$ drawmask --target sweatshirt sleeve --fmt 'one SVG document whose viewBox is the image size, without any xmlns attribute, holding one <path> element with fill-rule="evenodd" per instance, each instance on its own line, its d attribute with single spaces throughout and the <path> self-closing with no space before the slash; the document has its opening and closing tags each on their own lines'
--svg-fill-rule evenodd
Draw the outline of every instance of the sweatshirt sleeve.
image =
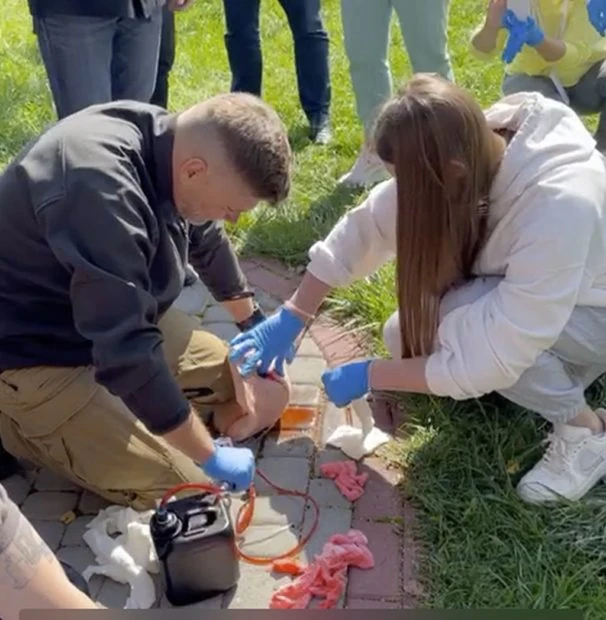
<svg viewBox="0 0 606 620">
<path fill-rule="evenodd" d="M 578 67 L 587 64 L 593 56 L 595 43 L 599 40 L 599 36 L 591 24 L 588 17 L 586 6 L 580 8 L 576 7 L 572 12 L 566 30 L 566 34 L 563 40 L 566 50 L 562 58 L 552 65 L 559 74 L 574 74 L 578 73 Z"/>
<path fill-rule="evenodd" d="M 309 252 L 310 260 L 306 270 L 318 279 L 334 288 L 346 286 L 356 280 L 367 276 L 374 272 L 383 264 L 395 256 L 396 248 L 396 233 L 397 189 L 395 180 L 391 179 L 375 187 L 363 203 L 346 214 L 335 226 L 325 239 L 314 244 Z"/>
<path fill-rule="evenodd" d="M 192 265 L 215 299 L 220 302 L 240 297 L 251 296 L 252 292 L 247 285 L 246 279 L 240 267 L 238 259 L 221 222 L 210 221 L 200 225 L 190 227 L 190 235 L 189 258 Z"/>
<path fill-rule="evenodd" d="M 76 328 L 91 344 L 96 380 L 124 402 L 138 419 L 154 434 L 165 433 L 179 426 L 189 415 L 189 405 L 165 361 L 162 348 L 163 338 L 157 325 L 158 309 L 152 290 L 148 266 L 153 257 L 156 222 L 144 194 L 125 171 L 108 174 L 100 170 L 72 171 L 66 182 L 66 196 L 41 206 L 36 214 L 52 251 L 68 272 L 73 316 Z"/>
<path fill-rule="evenodd" d="M 509 226 L 515 226 L 505 277 L 496 288 L 472 303 L 455 309 L 443 318 L 438 330 L 436 351 L 427 359 L 426 378 L 431 393 L 461 400 L 508 388 L 516 383 L 524 371 L 532 366 L 540 354 L 553 346 L 568 322 L 575 306 L 586 274 L 586 261 L 598 220 L 597 202 L 588 195 L 597 192 L 588 187 L 586 196 L 580 196 L 579 180 L 585 178 L 577 167 L 569 167 L 568 172 L 558 172 L 519 198 L 529 202 L 528 210 L 533 211 Z M 589 178 L 585 181 L 603 186 L 598 179 Z M 574 195 L 567 187 L 577 188 Z"/>
</svg>

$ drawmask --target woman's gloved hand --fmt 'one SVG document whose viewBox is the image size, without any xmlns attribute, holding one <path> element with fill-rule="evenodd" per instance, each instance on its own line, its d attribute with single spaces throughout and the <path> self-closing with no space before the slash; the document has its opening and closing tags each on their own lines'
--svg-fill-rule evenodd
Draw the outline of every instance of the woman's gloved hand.
<svg viewBox="0 0 606 620">
<path fill-rule="evenodd" d="M 291 363 L 295 355 L 294 344 L 296 339 L 305 326 L 304 322 L 292 312 L 282 305 L 277 312 L 249 330 L 236 336 L 231 340 L 229 356 L 230 361 L 237 365 L 240 372 L 243 376 L 247 376 L 256 371 L 262 375 L 267 375 L 273 362 L 275 370 L 280 376 L 284 376 L 284 361 Z"/>
<path fill-rule="evenodd" d="M 368 359 L 360 361 L 348 363 L 325 371 L 322 376 L 322 380 L 326 394 L 329 400 L 338 407 L 346 407 L 350 402 L 363 396 L 369 391 L 369 369 L 372 359 Z"/>
<path fill-rule="evenodd" d="M 243 448 L 215 445 L 215 450 L 212 456 L 204 463 L 200 465 L 201 469 L 211 478 L 219 484 L 225 482 L 229 483 L 234 491 L 238 492 L 245 491 L 249 489 L 253 481 L 255 473 L 255 459 L 251 450 L 247 448 Z"/>
</svg>

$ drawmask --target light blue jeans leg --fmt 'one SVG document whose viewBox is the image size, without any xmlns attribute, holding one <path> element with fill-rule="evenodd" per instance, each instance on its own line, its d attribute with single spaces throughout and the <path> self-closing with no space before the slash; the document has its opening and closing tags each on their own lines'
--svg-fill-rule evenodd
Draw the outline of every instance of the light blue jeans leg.
<svg viewBox="0 0 606 620">
<path fill-rule="evenodd" d="M 448 52 L 448 20 L 449 0 L 392 0 L 396 11 L 412 69 L 414 73 L 438 73 L 449 80 L 453 80 L 454 76 Z"/>
<path fill-rule="evenodd" d="M 345 49 L 348 57 L 351 79 L 356 101 L 358 116 L 368 136 L 371 130 L 378 109 L 391 96 L 392 86 L 388 55 L 390 24 L 392 13 L 392 0 L 342 0 L 341 5 Z"/>
<path fill-rule="evenodd" d="M 448 29 L 449 0 L 393 0 L 393 4 L 399 20 L 402 34 L 414 73 L 437 73 L 450 80 L 455 80 L 449 54 L 447 41 Z"/>
</svg>

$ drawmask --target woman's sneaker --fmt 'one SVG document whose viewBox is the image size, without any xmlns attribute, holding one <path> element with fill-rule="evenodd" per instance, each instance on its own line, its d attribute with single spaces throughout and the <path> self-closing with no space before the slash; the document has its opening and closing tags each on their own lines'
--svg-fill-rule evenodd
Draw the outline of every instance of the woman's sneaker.
<svg viewBox="0 0 606 620">
<path fill-rule="evenodd" d="M 377 184 L 387 179 L 389 174 L 379 157 L 370 151 L 367 147 L 363 147 L 356 161 L 351 169 L 339 179 L 339 184 L 350 187 L 369 187 Z"/>
<path fill-rule="evenodd" d="M 582 498 L 602 479 L 606 477 L 606 432 L 596 435 L 586 428 L 563 424 L 554 425 L 554 431 L 548 437 L 548 447 L 542 459 L 520 481 L 517 488 L 519 496 L 528 503 L 537 504 L 561 500 L 576 501 Z M 606 429 L 606 410 L 595 411 L 604 422 Z"/>
</svg>

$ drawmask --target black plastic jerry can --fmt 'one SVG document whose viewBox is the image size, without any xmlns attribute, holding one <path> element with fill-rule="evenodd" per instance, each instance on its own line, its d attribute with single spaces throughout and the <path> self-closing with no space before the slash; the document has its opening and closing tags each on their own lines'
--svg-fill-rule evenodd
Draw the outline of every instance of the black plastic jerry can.
<svg viewBox="0 0 606 620">
<path fill-rule="evenodd" d="M 151 535 L 160 564 L 163 584 L 167 600 L 174 606 L 188 605 L 202 601 L 228 591 L 237 584 L 240 572 L 234 528 L 227 501 L 215 495 L 205 493 L 174 501 L 157 510 L 152 517 L 150 524 Z"/>
</svg>

